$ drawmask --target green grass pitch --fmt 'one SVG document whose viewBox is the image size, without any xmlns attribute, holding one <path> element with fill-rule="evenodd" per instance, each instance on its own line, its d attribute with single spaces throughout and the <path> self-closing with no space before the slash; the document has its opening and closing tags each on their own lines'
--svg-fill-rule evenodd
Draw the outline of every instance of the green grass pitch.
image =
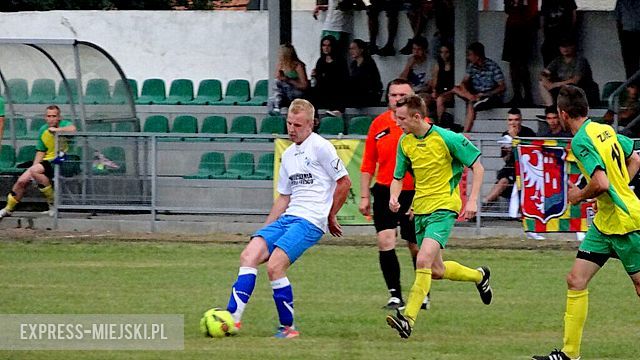
<svg viewBox="0 0 640 360">
<path fill-rule="evenodd" d="M 243 318 L 243 329 L 238 337 L 219 339 L 204 338 L 198 332 L 200 314 L 210 307 L 226 305 L 230 287 L 236 276 L 241 244 L 221 244 L 105 241 L 22 241 L 0 242 L 0 314 L 52 313 L 56 314 L 185 314 L 185 351 L 0 351 L 0 359 L 365 359 L 526 359 L 533 354 L 544 354 L 561 345 L 566 286 L 565 275 L 572 263 L 575 251 L 543 250 L 452 249 L 446 251 L 446 257 L 474 267 L 486 264 L 491 267 L 495 301 L 489 306 L 483 305 L 473 284 L 435 281 L 432 289 L 433 303 L 431 310 L 421 312 L 410 340 L 402 340 L 385 323 L 386 312 L 380 308 L 388 298 L 378 264 L 376 247 L 370 246 L 339 246 L 321 245 L 309 250 L 289 272 L 295 295 L 296 323 L 302 335 L 299 339 L 281 340 L 272 338 L 278 320 L 264 266 L 260 268 L 256 289 Z M 583 341 L 583 359 L 640 359 L 640 315 L 637 298 L 632 285 L 618 261 L 610 261 L 596 277 L 590 287 L 590 308 Z M 411 262 L 405 249 L 399 248 L 405 296 L 413 278 Z"/>
</svg>

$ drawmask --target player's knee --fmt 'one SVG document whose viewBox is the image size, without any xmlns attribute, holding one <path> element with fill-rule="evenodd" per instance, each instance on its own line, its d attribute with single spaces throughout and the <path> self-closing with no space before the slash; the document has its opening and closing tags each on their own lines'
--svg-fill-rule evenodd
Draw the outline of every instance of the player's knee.
<svg viewBox="0 0 640 360">
<path fill-rule="evenodd" d="M 241 266 L 256 267 L 259 265 L 259 254 L 254 250 L 250 248 L 245 248 L 242 252 L 240 256 L 240 264 Z"/>
<path fill-rule="evenodd" d="M 571 272 L 567 275 L 566 282 L 567 280 L 567 285 L 570 290 L 582 290 L 586 289 L 588 283 L 587 278 L 581 276 L 572 272 Z"/>
<path fill-rule="evenodd" d="M 276 263 L 269 261 L 267 264 L 267 272 L 269 279 L 274 280 L 279 279 L 285 276 L 286 270 L 285 272 L 285 267 L 278 263 Z"/>
</svg>

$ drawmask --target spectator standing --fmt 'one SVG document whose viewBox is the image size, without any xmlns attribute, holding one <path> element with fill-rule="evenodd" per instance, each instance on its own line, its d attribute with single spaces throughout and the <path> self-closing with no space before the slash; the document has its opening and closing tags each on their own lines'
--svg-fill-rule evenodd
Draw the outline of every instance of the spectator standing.
<svg viewBox="0 0 640 360">
<path fill-rule="evenodd" d="M 369 37 L 370 35 L 369 50 L 371 55 L 390 56 L 395 56 L 395 51 L 394 44 L 397 33 L 398 25 L 398 15 L 399 11 L 402 6 L 402 1 L 396 0 L 371 0 L 367 11 L 368 19 Z M 385 11 L 388 20 L 387 27 L 388 31 L 387 41 L 384 47 L 379 49 L 377 46 L 377 41 L 379 30 L 379 13 Z"/>
<path fill-rule="evenodd" d="M 332 0 L 328 0 L 325 4 L 320 4 L 319 0 L 312 14 L 316 20 L 320 11 L 326 11 L 326 15 L 322 27 L 321 39 L 329 35 L 333 36 L 337 43 L 333 47 L 333 51 L 336 56 L 340 56 L 345 60 L 348 45 L 353 28 L 353 12 L 352 7 L 346 6 L 347 1 Z"/>
<path fill-rule="evenodd" d="M 542 0 L 541 9 L 541 20 L 544 36 L 544 40 L 541 48 L 541 52 L 543 60 L 543 64 L 545 67 L 554 59 L 560 55 L 559 50 L 559 41 L 564 37 L 575 39 L 577 35 L 576 26 L 577 17 L 575 0 Z"/>
<path fill-rule="evenodd" d="M 454 87 L 453 92 L 467 102 L 467 112 L 463 132 L 471 132 L 477 111 L 484 110 L 499 106 L 503 104 L 503 96 L 506 88 L 504 80 L 504 75 L 498 64 L 485 56 L 484 44 L 477 42 L 469 45 L 467 49 L 467 58 L 468 64 L 465 76 L 460 84 Z"/>
<path fill-rule="evenodd" d="M 321 41 L 321 53 L 320 57 L 317 61 L 315 67 L 312 71 L 311 91 L 311 95 L 317 108 L 328 109 L 333 116 L 340 116 L 340 113 L 344 112 L 344 85 L 348 79 L 348 73 L 346 61 L 337 53 L 337 40 L 331 35 L 325 35 Z"/>
<path fill-rule="evenodd" d="M 529 63 L 534 45 L 538 28 L 538 0 L 505 0 L 504 5 L 507 16 L 503 49 L 502 60 L 508 62 L 513 91 L 514 95 L 511 101 L 511 106 L 521 106 L 533 103 L 529 67 Z"/>
<path fill-rule="evenodd" d="M 347 105 L 353 107 L 359 107 L 378 106 L 380 103 L 382 88 L 381 78 L 376 63 L 368 53 L 366 43 L 360 39 L 356 39 L 350 44 L 349 51 L 351 59 L 349 67 L 350 71 L 348 85 L 349 92 Z"/>
<path fill-rule="evenodd" d="M 540 90 L 543 101 L 543 105 L 548 106 L 555 104 L 560 87 L 564 85 L 574 85 L 581 88 L 586 92 L 589 103 L 598 103 L 599 99 L 599 92 L 597 84 L 593 80 L 592 73 L 590 65 L 587 59 L 581 56 L 577 55 L 575 42 L 570 39 L 563 39 L 560 43 L 559 47 L 561 55 L 555 59 L 542 71 L 540 79 Z"/>
<path fill-rule="evenodd" d="M 452 90 L 454 86 L 454 69 L 452 57 L 452 50 L 451 46 L 447 44 L 441 45 L 439 50 L 436 64 L 434 66 L 432 73 L 432 86 L 433 92 L 432 97 L 436 99 L 436 112 L 439 123 L 441 122 L 444 113 L 447 107 L 453 106 L 453 94 Z"/>
<path fill-rule="evenodd" d="M 542 128 L 537 132 L 536 136 L 541 137 L 572 137 L 572 134 L 568 131 L 564 130 L 560 121 L 556 106 L 549 106 L 545 108 L 545 115 L 538 115 L 537 117 L 546 121 L 546 127 Z"/>
<path fill-rule="evenodd" d="M 435 0 L 435 15 L 436 33 L 434 33 L 433 47 L 434 51 L 438 51 L 443 44 L 454 44 L 454 32 L 455 14 L 453 0 Z M 437 57 L 437 53 L 434 53 L 434 57 Z"/>
<path fill-rule="evenodd" d="M 293 45 L 287 43 L 280 46 L 275 72 L 275 87 L 274 92 L 268 103 L 268 109 L 270 114 L 275 115 L 279 115 L 282 107 L 287 107 L 292 100 L 304 97 L 309 85 L 306 72 L 305 65 L 298 57 Z"/>
<path fill-rule="evenodd" d="M 421 37 L 426 28 L 428 19 L 434 11 L 435 5 L 435 0 L 412 0 L 408 2 L 410 6 L 407 14 L 413 33 L 413 38 L 409 39 L 406 44 L 399 52 L 404 55 L 412 55 L 412 46 L 417 39 Z"/>
<path fill-rule="evenodd" d="M 432 77 L 433 65 L 428 55 L 428 40 L 420 35 L 412 40 L 412 54 L 408 59 L 403 70 L 400 75 L 399 78 L 409 81 L 415 94 L 416 94 L 423 98 L 428 106 L 432 99 Z"/>
<path fill-rule="evenodd" d="M 636 0 L 617 0 L 615 10 L 622 55 L 626 73 L 626 77 L 629 78 L 639 70 L 640 66 L 640 1 Z"/>
</svg>

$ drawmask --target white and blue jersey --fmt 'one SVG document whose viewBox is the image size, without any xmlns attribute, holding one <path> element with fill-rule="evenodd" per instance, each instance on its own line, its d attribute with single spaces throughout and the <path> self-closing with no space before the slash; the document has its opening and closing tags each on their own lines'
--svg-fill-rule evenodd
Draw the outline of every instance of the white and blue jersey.
<svg viewBox="0 0 640 360">
<path fill-rule="evenodd" d="M 327 140 L 313 132 L 301 145 L 293 144 L 283 152 L 277 189 L 280 194 L 290 195 L 290 201 L 284 215 L 296 216 L 307 220 L 325 232 L 327 231 L 328 216 L 333 202 L 333 197 L 336 186 L 336 181 L 348 174 L 333 145 Z"/>
</svg>

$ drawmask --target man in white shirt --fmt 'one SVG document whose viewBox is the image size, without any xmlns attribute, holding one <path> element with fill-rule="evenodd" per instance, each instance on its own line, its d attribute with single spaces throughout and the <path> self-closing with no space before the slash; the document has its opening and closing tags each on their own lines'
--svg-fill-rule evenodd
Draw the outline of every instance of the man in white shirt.
<svg viewBox="0 0 640 360">
<path fill-rule="evenodd" d="M 292 338 L 300 336 L 294 325 L 293 296 L 292 289 L 286 273 L 289 267 L 309 248 L 318 242 L 327 229 L 333 236 L 342 236 L 342 230 L 337 220 L 337 213 L 344 203 L 351 187 L 349 175 L 332 144 L 313 131 L 315 108 L 307 100 L 297 99 L 290 104 L 287 119 L 287 129 L 289 137 L 293 144 L 283 151 L 277 188 L 279 195 L 276 199 L 263 228 L 256 232 L 240 256 L 240 267 L 238 277 L 232 288 L 231 294 L 227 309 L 232 315 L 239 329 L 242 314 L 255 286 L 258 265 L 266 262 L 268 275 L 273 289 L 273 295 L 280 321 L 280 326 L 275 336 L 279 338 Z"/>
</svg>

